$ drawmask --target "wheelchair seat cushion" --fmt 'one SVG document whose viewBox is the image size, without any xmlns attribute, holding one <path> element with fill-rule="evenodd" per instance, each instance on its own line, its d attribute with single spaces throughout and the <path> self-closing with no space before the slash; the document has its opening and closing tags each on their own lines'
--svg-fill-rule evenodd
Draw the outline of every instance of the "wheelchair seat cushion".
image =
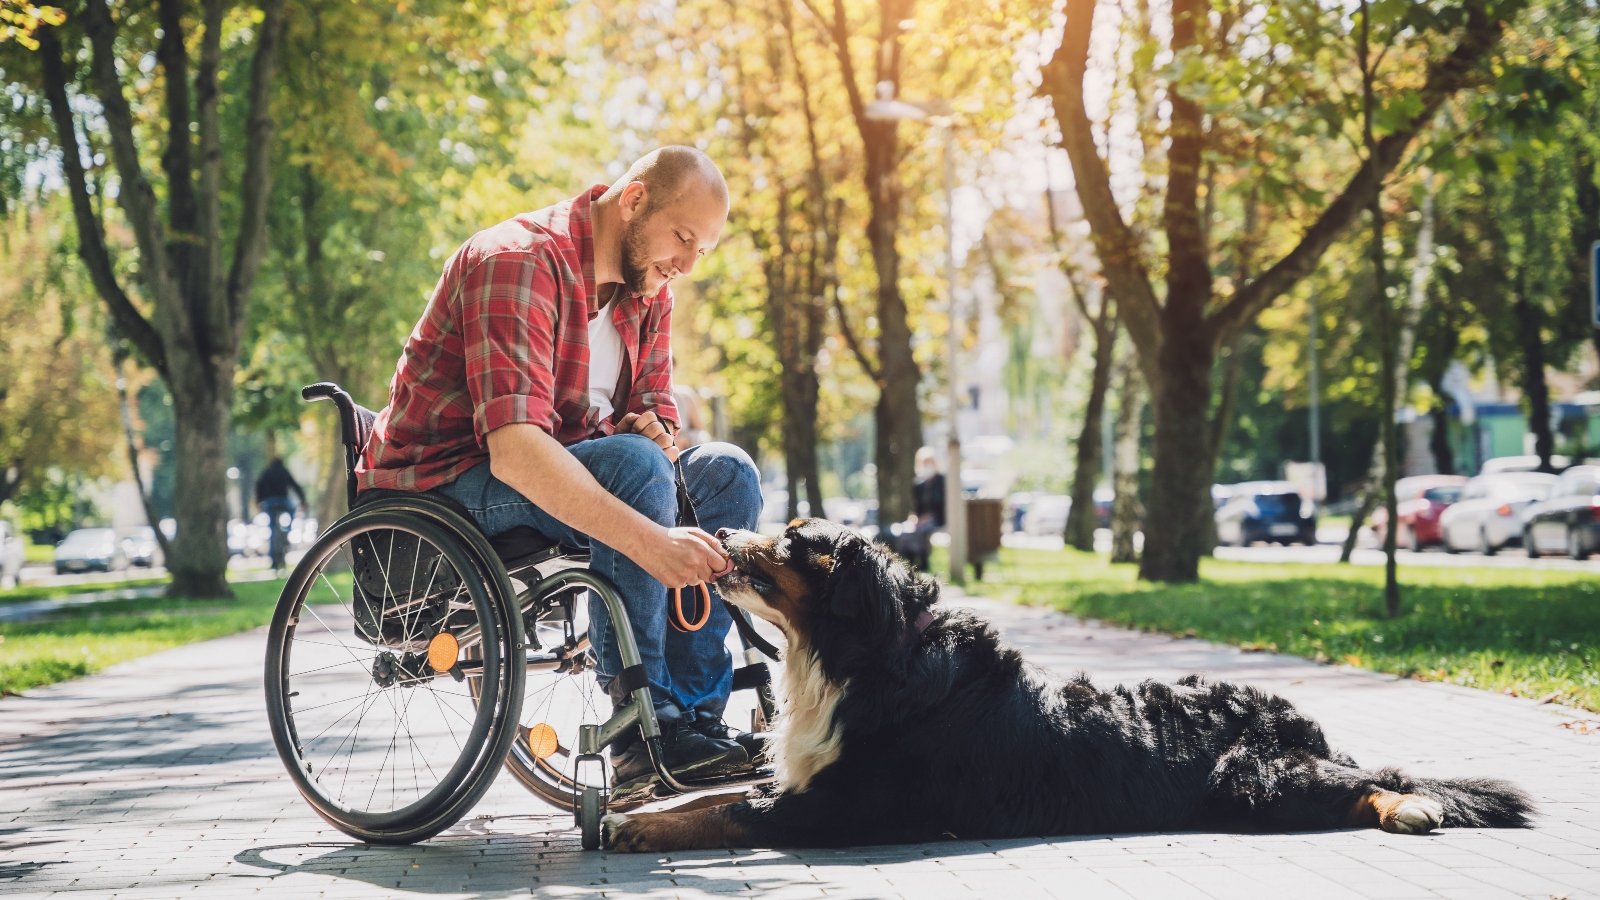
<svg viewBox="0 0 1600 900">
<path fill-rule="evenodd" d="M 559 542 L 546 537 L 531 526 L 521 525 L 488 537 L 491 546 L 509 573 L 515 574 L 520 570 L 558 556 L 568 557 L 580 562 L 587 558 L 587 553 L 574 547 L 563 547 Z M 385 498 L 408 498 L 416 495 L 412 492 L 384 489 L 375 489 L 361 492 L 355 504 L 357 508 Z M 438 491 L 424 492 L 428 498 L 453 510 L 470 522 L 477 524 L 469 510 L 456 499 Z"/>
</svg>

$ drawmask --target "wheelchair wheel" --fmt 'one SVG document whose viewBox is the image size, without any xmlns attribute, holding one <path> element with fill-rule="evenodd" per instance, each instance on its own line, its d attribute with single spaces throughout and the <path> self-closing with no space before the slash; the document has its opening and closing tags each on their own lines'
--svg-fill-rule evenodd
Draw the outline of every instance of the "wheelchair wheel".
<svg viewBox="0 0 1600 900">
<path fill-rule="evenodd" d="M 587 598 L 581 584 L 540 595 L 531 587 L 522 597 L 528 648 L 526 682 L 516 736 L 505 759 L 506 770 L 521 784 L 545 802 L 565 811 L 577 812 L 585 789 L 608 790 L 602 768 L 577 766 L 579 726 L 603 723 L 611 714 L 610 698 L 597 684 L 593 673 L 594 660 L 588 638 Z"/>
<path fill-rule="evenodd" d="M 278 603 L 269 635 L 265 682 L 269 722 L 276 747 L 298 789 L 318 813 L 344 833 L 372 843 L 408 843 L 429 838 L 458 821 L 489 787 L 513 738 L 523 689 L 522 630 L 506 575 L 475 528 L 455 513 L 420 498 L 414 501 L 381 501 L 347 515 L 312 546 L 293 572 Z"/>
</svg>

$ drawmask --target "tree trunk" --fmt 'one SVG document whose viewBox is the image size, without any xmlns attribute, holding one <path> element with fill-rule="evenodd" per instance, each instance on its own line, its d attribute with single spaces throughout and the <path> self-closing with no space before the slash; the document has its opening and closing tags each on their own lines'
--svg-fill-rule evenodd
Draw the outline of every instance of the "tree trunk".
<svg viewBox="0 0 1600 900">
<path fill-rule="evenodd" d="M 1224 441 L 1234 421 L 1238 384 L 1242 371 L 1243 353 L 1253 349 L 1250 338 L 1240 338 L 1230 350 L 1224 365 L 1216 412 L 1213 417 L 1209 443 L 1210 451 L 1205 467 L 1208 485 L 1215 482 L 1216 465 Z M 1196 551 L 1202 556 L 1213 556 L 1217 543 L 1215 505 L 1208 486 L 1206 500 L 1197 511 L 1199 518 L 1197 525 L 1201 543 Z"/>
<path fill-rule="evenodd" d="M 1211 460 L 1209 411 L 1214 350 L 1204 333 L 1184 335 L 1183 329 L 1168 329 L 1169 336 L 1162 346 L 1158 377 L 1150 387 L 1154 408 L 1154 453 L 1150 498 L 1144 525 L 1145 540 L 1140 565 L 1140 578 L 1166 582 L 1197 580 L 1199 549 L 1204 537 L 1200 525 L 1203 513 L 1210 507 Z"/>
<path fill-rule="evenodd" d="M 120 352 L 115 362 L 117 373 L 116 386 L 126 451 L 132 477 L 148 524 L 152 527 L 152 531 L 163 560 L 167 559 L 171 552 L 171 545 L 159 526 L 159 518 L 155 513 L 150 492 L 145 482 L 139 463 L 138 445 L 133 425 L 128 383 L 123 373 L 124 361 Z"/>
<path fill-rule="evenodd" d="M 1388 618 L 1399 616 L 1400 602 L 1395 555 L 1398 530 L 1397 502 L 1394 487 L 1398 472 L 1398 436 L 1395 422 L 1397 405 L 1409 380 L 1406 373 L 1409 363 L 1409 340 L 1405 356 L 1397 345 L 1394 308 L 1387 291 L 1387 262 L 1384 241 L 1385 218 L 1382 207 L 1382 174 L 1379 170 L 1376 138 L 1374 132 L 1376 62 L 1371 52 L 1370 6 L 1367 0 L 1360 0 L 1361 22 L 1357 35 L 1357 50 L 1362 71 L 1363 141 L 1376 188 L 1367 199 L 1371 229 L 1369 246 L 1374 277 L 1380 341 L 1381 417 L 1383 460 L 1381 485 L 1387 513 L 1384 547 L 1385 553 L 1385 607 Z M 1423 226 L 1418 242 L 1419 257 L 1431 242 L 1431 179 Z M 1413 293 L 1420 294 L 1419 283 L 1425 284 L 1425 278 L 1420 279 L 1413 271 Z"/>
<path fill-rule="evenodd" d="M 1512 307 L 1518 323 L 1519 339 L 1522 353 L 1523 387 L 1528 404 L 1529 428 L 1535 436 L 1535 452 L 1539 459 L 1539 472 L 1555 472 L 1551 458 L 1554 447 L 1550 410 L 1549 391 L 1545 370 L 1545 359 L 1541 315 L 1537 307 L 1529 301 L 1520 289 Z"/>
<path fill-rule="evenodd" d="M 1064 535 L 1066 545 L 1082 551 L 1093 551 L 1097 514 L 1093 496 L 1100 472 L 1102 418 L 1107 391 L 1111 382 L 1116 334 L 1114 321 L 1106 328 L 1110 315 L 1109 299 L 1102 299 L 1101 321 L 1091 323 L 1095 340 L 1093 369 L 1089 394 L 1084 411 L 1084 419 L 1076 445 L 1074 475 L 1071 490 L 1071 502 Z"/>
<path fill-rule="evenodd" d="M 1126 351 L 1117 367 L 1116 377 L 1120 402 L 1115 424 L 1113 485 L 1114 493 L 1111 521 L 1112 542 L 1111 563 L 1134 563 L 1140 559 L 1134 541 L 1134 535 L 1139 529 L 1142 510 L 1138 494 L 1139 476 L 1141 468 L 1141 430 L 1145 401 L 1145 391 L 1134 354 Z"/>
<path fill-rule="evenodd" d="M 917 394 L 920 373 L 911 352 L 907 311 L 897 283 L 899 259 L 895 241 L 896 215 L 875 207 L 868 230 L 878 277 L 877 304 L 879 335 L 880 394 L 875 409 L 875 453 L 881 522 L 902 521 L 911 511 L 915 452 L 922 444 L 921 418 Z M 948 473 L 952 485 L 958 484 L 959 473 Z M 898 203 L 898 189 L 891 192 Z"/>
<path fill-rule="evenodd" d="M 1432 427 L 1430 437 L 1430 448 L 1438 473 L 1448 475 L 1456 474 L 1455 461 L 1449 439 L 1448 425 L 1450 417 L 1444 400 L 1445 395 L 1441 379 L 1431 385 L 1436 399 L 1430 413 Z"/>
<path fill-rule="evenodd" d="M 231 400 L 231 371 L 213 381 L 181 363 L 175 365 L 170 385 L 175 408 L 186 414 L 175 415 L 175 454 L 176 478 L 183 487 L 174 494 L 177 533 L 167 563 L 172 577 L 170 596 L 205 598 L 233 596 L 225 578 L 228 555 L 226 528 L 229 516 L 227 497 L 228 486 L 223 467 L 217 463 L 227 458 L 228 429 Z"/>
</svg>

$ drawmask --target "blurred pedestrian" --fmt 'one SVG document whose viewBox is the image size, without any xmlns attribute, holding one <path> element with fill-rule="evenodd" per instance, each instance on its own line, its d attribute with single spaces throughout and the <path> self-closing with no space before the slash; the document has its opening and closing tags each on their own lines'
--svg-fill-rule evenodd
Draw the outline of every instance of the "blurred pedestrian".
<svg viewBox="0 0 1600 900">
<path fill-rule="evenodd" d="M 289 528 L 296 510 L 294 499 L 290 496 L 291 492 L 298 497 L 300 506 L 306 505 L 306 498 L 302 488 L 287 468 L 281 457 L 274 457 L 257 479 L 255 485 L 255 498 L 258 508 L 269 516 L 269 556 L 273 571 L 280 573 L 286 566 L 286 556 Z"/>
<path fill-rule="evenodd" d="M 921 447 L 917 452 L 914 459 L 916 478 L 913 488 L 913 513 L 905 522 L 895 526 L 895 550 L 918 570 L 926 571 L 930 568 L 931 540 L 932 533 L 945 527 L 945 478 L 939 467 L 934 451 L 928 447 Z"/>
</svg>

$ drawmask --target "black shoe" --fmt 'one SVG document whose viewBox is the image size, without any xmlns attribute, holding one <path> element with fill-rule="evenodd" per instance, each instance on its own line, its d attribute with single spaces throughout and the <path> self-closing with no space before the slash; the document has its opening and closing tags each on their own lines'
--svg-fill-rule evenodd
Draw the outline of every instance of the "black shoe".
<svg viewBox="0 0 1600 900">
<path fill-rule="evenodd" d="M 738 743 L 709 737 L 693 729 L 682 718 L 669 723 L 662 723 L 662 752 L 665 766 L 675 777 L 697 779 L 732 773 L 750 767 L 750 757 Z M 611 752 L 612 770 L 612 794 L 610 805 L 617 809 L 619 803 L 638 802 L 653 798 L 658 779 L 650 760 L 645 742 L 636 737 L 625 745 L 614 744 Z"/>
<path fill-rule="evenodd" d="M 714 719 L 701 716 L 695 719 L 691 727 L 700 734 L 715 739 L 735 742 L 745 751 L 753 767 L 766 766 L 771 760 L 770 746 L 771 734 L 763 732 L 740 732 L 731 727 L 721 717 Z"/>
</svg>

